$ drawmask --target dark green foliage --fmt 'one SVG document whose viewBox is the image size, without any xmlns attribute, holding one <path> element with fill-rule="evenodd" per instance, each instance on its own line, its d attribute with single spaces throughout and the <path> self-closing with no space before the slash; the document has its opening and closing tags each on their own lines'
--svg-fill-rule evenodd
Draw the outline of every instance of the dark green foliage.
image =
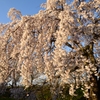
<svg viewBox="0 0 100 100">
<path fill-rule="evenodd" d="M 81 89 L 80 88 L 76 90 L 75 94 L 77 94 L 77 96 L 72 98 L 74 99 L 72 100 L 85 100 L 87 99 L 83 97 L 84 95 Z"/>
<path fill-rule="evenodd" d="M 45 85 L 45 86 L 40 87 L 42 86 L 36 86 L 30 87 L 25 90 L 30 91 L 35 91 L 35 94 L 37 98 L 37 100 L 52 100 L 52 96 L 53 96 L 50 91 L 50 86 Z M 63 93 L 62 94 L 58 93 L 60 94 L 57 94 L 57 96 L 56 100 L 85 100 L 87 99 L 83 96 L 83 92 L 80 88 L 76 90 L 75 94 L 78 96 L 73 96 L 73 98 L 70 94 L 69 96 L 69 88 L 67 85 L 65 89 L 63 89 Z"/>
<path fill-rule="evenodd" d="M 58 97 L 57 100 L 86 100 L 86 99 L 83 94 L 83 92 L 80 88 L 76 90 L 75 94 L 78 96 L 73 96 L 69 95 L 69 87 L 66 87 L 63 91 L 64 98 L 61 93 L 60 97 L 59 95 L 59 99 Z"/>
<path fill-rule="evenodd" d="M 32 92 L 34 96 L 35 94 L 35 99 L 33 100 L 52 100 L 52 97 L 55 95 L 51 94 L 50 90 L 50 86 L 49 85 L 45 85 L 43 86 L 30 86 L 29 88 L 25 89 L 25 93 L 26 93 L 25 97 L 21 99 L 15 99 L 11 98 L 11 94 L 9 90 L 10 90 L 11 87 L 9 87 L 7 88 L 5 93 L 4 94 L 0 96 L 0 100 L 30 100 L 28 96 L 27 98 L 27 94 L 29 94 L 29 97 Z M 80 88 L 76 90 L 75 94 L 78 96 L 73 96 L 73 98 L 70 94 L 69 96 L 69 88 L 67 85 L 65 89 L 64 88 L 62 92 L 64 92 L 62 94 L 58 93 L 56 96 L 56 99 L 54 100 L 85 100 L 87 99 L 83 97 L 83 92 Z"/>
<path fill-rule="evenodd" d="M 31 92 L 35 92 L 34 93 L 36 96 L 37 100 L 51 100 L 51 96 L 50 87 L 46 85 L 47 86 L 31 86 L 28 88 L 26 90 L 27 93 Z"/>
</svg>

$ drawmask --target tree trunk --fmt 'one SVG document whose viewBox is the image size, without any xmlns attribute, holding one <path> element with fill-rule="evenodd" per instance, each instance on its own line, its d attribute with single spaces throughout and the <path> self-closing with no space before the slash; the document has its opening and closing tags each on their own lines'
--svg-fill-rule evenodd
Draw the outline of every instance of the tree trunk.
<svg viewBox="0 0 100 100">
<path fill-rule="evenodd" d="M 100 77 L 97 81 L 97 85 L 98 91 L 98 100 L 100 100 Z"/>
<path fill-rule="evenodd" d="M 89 96 L 89 100 L 100 100 L 98 97 L 98 84 L 97 77 L 93 75 L 92 74 L 93 77 L 91 79 L 91 83 L 93 83 L 93 86 L 91 86 L 90 90 L 89 93 L 90 91 Z"/>
</svg>

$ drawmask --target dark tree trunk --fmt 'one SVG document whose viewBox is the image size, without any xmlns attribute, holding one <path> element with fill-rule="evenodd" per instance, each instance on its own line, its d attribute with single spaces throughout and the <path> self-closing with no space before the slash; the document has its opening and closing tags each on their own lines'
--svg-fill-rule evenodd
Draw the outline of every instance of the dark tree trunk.
<svg viewBox="0 0 100 100">
<path fill-rule="evenodd" d="M 93 75 L 93 77 L 91 79 L 91 83 L 95 84 L 92 86 L 91 87 L 89 93 L 90 91 L 90 95 L 88 96 L 90 96 L 89 100 L 100 100 L 99 97 L 100 93 L 99 95 L 100 92 L 99 91 L 98 85 L 100 87 L 98 84 L 98 82 L 97 77 Z M 99 82 L 99 84 L 100 84 L 100 83 Z"/>
<path fill-rule="evenodd" d="M 98 100 L 100 100 L 100 77 L 97 82 L 98 94 Z"/>
</svg>

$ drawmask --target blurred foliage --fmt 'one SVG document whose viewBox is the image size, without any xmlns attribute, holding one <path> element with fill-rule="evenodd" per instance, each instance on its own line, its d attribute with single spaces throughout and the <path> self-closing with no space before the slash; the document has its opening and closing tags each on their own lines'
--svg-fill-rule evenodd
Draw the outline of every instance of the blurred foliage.
<svg viewBox="0 0 100 100">
<path fill-rule="evenodd" d="M 31 99 L 27 99 L 27 94 L 30 94 L 32 91 L 36 97 L 37 98 L 33 100 L 52 100 L 52 96 L 53 96 L 50 91 L 50 86 L 49 85 L 45 85 L 43 86 L 30 86 L 29 88 L 25 89 L 26 95 L 24 96 L 26 97 L 18 100 L 29 100 Z M 86 100 L 86 98 L 84 98 L 83 93 L 83 92 L 80 88 L 76 90 L 75 94 L 78 96 L 73 96 L 73 97 L 69 95 L 69 89 L 67 86 L 64 90 L 63 88 L 62 94 L 58 93 L 60 94 L 57 94 L 57 96 L 55 100 Z M 14 99 L 10 97 L 11 95 L 10 90 L 9 92 L 10 88 L 7 88 L 5 93 L 1 95 L 0 96 L 0 100 L 17 100 L 19 99 Z"/>
</svg>

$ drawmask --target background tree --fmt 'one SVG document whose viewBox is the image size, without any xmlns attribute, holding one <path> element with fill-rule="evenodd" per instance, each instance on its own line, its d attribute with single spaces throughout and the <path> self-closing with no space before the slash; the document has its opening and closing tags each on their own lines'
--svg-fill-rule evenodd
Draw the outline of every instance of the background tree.
<svg viewBox="0 0 100 100">
<path fill-rule="evenodd" d="M 39 75 L 37 74 L 44 74 L 48 77 L 47 81 L 51 86 L 51 91 L 56 94 L 61 92 L 67 85 L 70 87 L 69 91 L 70 95 L 75 96 L 75 90 L 81 87 L 84 93 L 84 96 L 92 100 L 98 100 L 100 99 L 98 94 L 100 90 L 99 68 L 100 66 L 100 0 L 77 0 L 65 2 L 65 0 L 47 0 L 46 6 L 45 10 L 41 10 L 38 14 L 31 16 L 22 16 L 20 12 L 12 7 L 9 11 L 8 15 L 12 20 L 12 22 L 5 24 L 0 24 L 0 46 L 1 44 L 0 50 L 1 54 L 0 55 L 0 68 L 1 72 L 0 75 L 1 83 L 12 83 L 13 86 L 20 85 L 22 84 L 27 87 L 33 85 L 33 79 Z"/>
</svg>

